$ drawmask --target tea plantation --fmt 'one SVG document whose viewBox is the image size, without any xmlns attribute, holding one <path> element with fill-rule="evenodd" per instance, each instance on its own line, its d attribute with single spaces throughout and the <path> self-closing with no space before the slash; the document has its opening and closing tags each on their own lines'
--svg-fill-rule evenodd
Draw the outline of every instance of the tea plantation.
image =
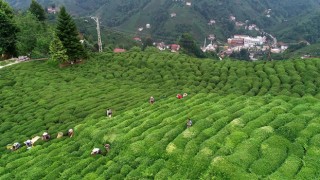
<svg viewBox="0 0 320 180">
<path fill-rule="evenodd" d="M 61 69 L 47 62 L 34 61 L 17 64 L 0 70 L 0 132 L 1 136 L 0 147 L 0 179 L 226 179 L 320 179 L 320 77 L 320 63 L 319 59 L 263 62 L 223 61 L 201 60 L 178 54 L 134 52 L 119 54 L 108 53 L 97 55 L 81 64 Z M 47 143 L 39 139 L 29 151 L 24 146 L 13 152 L 6 149 L 6 145 L 27 140 L 35 136 L 41 136 L 47 130 L 53 138 Z M 90 152 L 95 147 L 102 149 L 105 143 L 111 144 L 111 151 L 105 156 L 101 155 L 91 156 Z M 70 127 L 75 129 L 74 137 L 55 138 L 58 132 L 66 132 Z M 113 109 L 113 118 L 107 118 L 104 111 L 108 108 Z M 186 122 L 189 116 L 193 121 L 193 127 L 186 129 Z M 177 93 L 188 93 L 188 96 L 180 100 L 175 97 Z M 155 103 L 151 106 L 148 101 L 150 96 L 155 96 Z"/>
</svg>

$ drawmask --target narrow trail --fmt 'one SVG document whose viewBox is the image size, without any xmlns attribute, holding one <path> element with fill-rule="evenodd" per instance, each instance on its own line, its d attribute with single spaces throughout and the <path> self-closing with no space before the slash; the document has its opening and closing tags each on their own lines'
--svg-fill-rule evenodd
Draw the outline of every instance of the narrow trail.
<svg viewBox="0 0 320 180">
<path fill-rule="evenodd" d="M 18 60 L 14 62 L 1 66 L 0 65 L 0 69 L 4 68 L 5 67 L 20 63 L 25 62 L 27 62 L 39 60 L 46 60 L 49 58 L 40 58 L 38 59 L 32 59 L 25 61 L 18 61 Z"/>
</svg>

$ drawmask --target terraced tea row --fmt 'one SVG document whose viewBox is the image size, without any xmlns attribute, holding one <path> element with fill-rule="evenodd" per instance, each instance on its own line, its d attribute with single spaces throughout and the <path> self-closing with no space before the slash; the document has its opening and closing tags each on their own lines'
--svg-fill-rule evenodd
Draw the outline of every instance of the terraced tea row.
<svg viewBox="0 0 320 180">
<path fill-rule="evenodd" d="M 266 94 L 285 95 L 300 97 L 306 94 L 317 95 L 320 82 L 318 79 L 320 64 L 318 60 L 300 61 L 302 60 L 288 61 L 258 62 L 245 62 L 223 61 L 219 62 L 210 60 L 198 60 L 183 56 L 168 54 L 129 53 L 127 54 L 113 55 L 109 54 L 100 56 L 101 60 L 105 62 L 102 69 L 109 71 L 107 72 L 96 71 L 90 73 L 105 74 L 105 78 L 117 78 L 129 80 L 142 83 L 158 83 L 166 87 L 177 88 L 186 91 L 232 93 L 237 93 L 251 95 L 262 95 Z"/>
<path fill-rule="evenodd" d="M 303 99 L 313 113 L 307 116 L 293 114 L 299 105 L 294 105 L 295 98 L 289 101 L 283 99 L 273 98 L 268 102 L 262 97 L 251 97 L 230 95 L 225 97 L 217 94 L 198 94 L 189 96 L 185 99 L 178 100 L 174 97 L 165 98 L 151 106 L 147 103 L 117 115 L 111 119 L 101 116 L 96 118 L 90 117 L 75 127 L 76 136 L 72 138 L 52 140 L 46 143 L 41 143 L 28 151 L 24 148 L 16 152 L 10 153 L 6 152 L 2 157 L 5 163 L 1 176 L 8 177 L 23 178 L 26 174 L 31 175 L 38 173 L 27 168 L 31 165 L 42 170 L 38 177 L 53 177 L 51 172 L 53 169 L 56 177 L 66 178 L 70 177 L 77 178 L 90 174 L 110 178 L 135 178 L 140 177 L 171 178 L 185 178 L 210 177 L 215 176 L 227 178 L 245 177 L 252 178 L 264 177 L 268 176 L 279 180 L 285 173 L 287 177 L 316 177 L 316 171 L 313 175 L 305 168 L 309 166 L 314 167 L 314 154 L 319 147 L 316 141 L 320 123 L 317 112 L 312 109 L 320 106 L 312 97 Z M 101 147 L 104 142 L 110 142 L 112 146 L 111 153 L 106 156 L 91 157 L 90 152 L 93 147 Z M 195 124 L 188 130 L 185 126 L 186 118 L 191 116 Z M 293 139 L 288 138 L 285 129 L 296 131 L 297 137 Z M 291 119 L 304 118 L 304 122 L 291 120 L 287 122 L 281 120 L 281 126 L 277 123 L 284 117 Z M 280 108 L 285 105 L 290 106 L 285 112 L 276 114 L 274 109 Z M 306 142 L 304 138 L 311 139 Z M 68 166 L 62 166 L 65 162 Z"/>
<path fill-rule="evenodd" d="M 316 60 L 307 61 L 261 62 L 252 63 L 242 62 L 216 62 L 207 60 L 201 61 L 177 55 L 130 53 L 119 55 L 105 54 L 84 64 L 61 70 L 43 62 L 32 62 L 17 65 L 0 70 L 0 104 L 1 137 L 0 146 L 0 179 L 84 179 L 209 179 L 213 178 L 222 179 L 315 179 L 319 178 L 320 163 L 318 159 L 320 150 L 319 138 L 320 128 L 318 86 L 311 87 L 313 93 L 305 93 L 309 82 L 317 82 L 314 71 L 318 69 Z M 53 139 L 48 142 L 38 141 L 32 149 L 28 150 L 24 147 L 14 152 L 4 149 L 6 145 L 17 141 L 22 142 L 47 130 L 54 136 L 60 131 L 66 131 L 70 128 L 75 128 L 75 136 L 71 138 Z M 104 143 L 111 143 L 111 151 L 105 156 L 91 156 L 90 151 L 95 147 L 103 148 Z M 260 89 L 255 96 L 251 88 L 247 91 L 242 88 L 248 81 Z M 115 116 L 110 118 L 105 117 L 105 108 L 112 108 Z M 186 129 L 186 121 L 189 116 L 195 122 L 191 128 Z M 303 86 L 303 97 L 293 89 L 296 85 Z M 174 95 L 185 92 L 189 93 L 186 98 L 178 100 Z M 156 103 L 151 106 L 147 101 L 151 95 L 155 97 Z M 213 73 L 219 75 L 211 89 L 207 88 L 215 77 Z M 286 74 L 289 78 L 284 80 L 282 74 Z M 260 93 L 262 89 L 266 89 L 264 93 Z M 37 71 L 31 71 L 35 66 Z"/>
</svg>

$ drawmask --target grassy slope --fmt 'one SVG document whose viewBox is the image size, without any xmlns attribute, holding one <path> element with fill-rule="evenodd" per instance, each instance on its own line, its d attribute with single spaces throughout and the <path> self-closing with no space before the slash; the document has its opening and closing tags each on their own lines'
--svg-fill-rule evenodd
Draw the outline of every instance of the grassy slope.
<svg viewBox="0 0 320 180">
<path fill-rule="evenodd" d="M 29 62 L 2 69 L 0 73 L 0 103 L 3 107 L 0 112 L 1 129 L 0 155 L 0 179 L 44 178 L 49 179 L 107 179 L 168 179 L 195 179 L 199 178 L 208 179 L 215 177 L 219 179 L 256 179 L 260 178 L 281 179 L 319 179 L 320 122 L 319 115 L 320 110 L 319 93 L 320 81 L 318 77 L 320 63 L 317 59 L 306 61 L 252 62 L 199 60 L 176 54 L 153 54 L 132 52 L 118 55 L 106 54 L 98 56 L 85 64 L 65 69 L 59 69 L 51 66 L 44 62 Z M 24 147 L 15 152 L 5 151 L 5 145 L 17 141 L 21 142 L 35 135 L 41 135 L 43 131 L 48 130 L 54 138 L 59 131 L 64 131 L 72 127 L 76 128 L 74 138 L 53 139 L 48 142 L 38 141 L 35 147 L 28 151 Z M 106 156 L 89 156 L 93 147 L 103 148 L 102 143 L 111 142 L 111 152 Z M 114 109 L 114 115 L 112 119 L 105 118 L 104 112 L 107 107 Z M 182 92 L 188 92 L 189 97 L 178 101 L 174 96 Z M 194 126 L 189 129 L 184 128 L 188 116 L 194 120 Z M 148 105 L 148 99 L 152 94 L 157 99 L 154 105 Z"/>
</svg>

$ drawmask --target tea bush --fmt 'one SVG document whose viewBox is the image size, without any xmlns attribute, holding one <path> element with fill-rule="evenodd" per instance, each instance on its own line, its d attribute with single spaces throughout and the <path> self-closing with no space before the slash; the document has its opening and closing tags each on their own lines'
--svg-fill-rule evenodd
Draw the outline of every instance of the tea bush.
<svg viewBox="0 0 320 180">
<path fill-rule="evenodd" d="M 0 69 L 0 131 L 1 135 L 0 148 L 0 179 L 171 179 L 319 179 L 319 145 L 320 120 L 318 116 L 320 111 L 319 96 L 320 81 L 318 77 L 320 64 L 317 59 L 305 61 L 295 60 L 290 61 L 254 62 L 199 60 L 182 55 L 167 53 L 133 51 L 119 54 L 107 53 L 97 54 L 84 63 L 61 69 L 40 61 L 29 62 Z M 35 136 L 41 136 L 46 130 L 51 134 L 52 140 L 45 142 L 39 139 L 29 151 L 25 146 L 16 151 L 7 150 L 5 146 L 17 142 L 21 143 Z M 97 146 L 105 153 L 103 144 L 111 143 L 111 151 L 105 155 L 90 156 L 90 151 Z M 66 133 L 70 127 L 76 131 L 73 138 L 65 137 L 56 140 L 56 136 L 59 131 Z M 107 118 L 104 111 L 110 107 L 114 112 L 112 118 Z M 180 100 L 176 98 L 176 94 L 187 92 L 188 96 Z M 186 124 L 187 117 L 193 119 L 193 125 L 187 129 Z M 150 96 L 154 96 L 156 101 L 151 106 L 148 101 Z"/>
</svg>

